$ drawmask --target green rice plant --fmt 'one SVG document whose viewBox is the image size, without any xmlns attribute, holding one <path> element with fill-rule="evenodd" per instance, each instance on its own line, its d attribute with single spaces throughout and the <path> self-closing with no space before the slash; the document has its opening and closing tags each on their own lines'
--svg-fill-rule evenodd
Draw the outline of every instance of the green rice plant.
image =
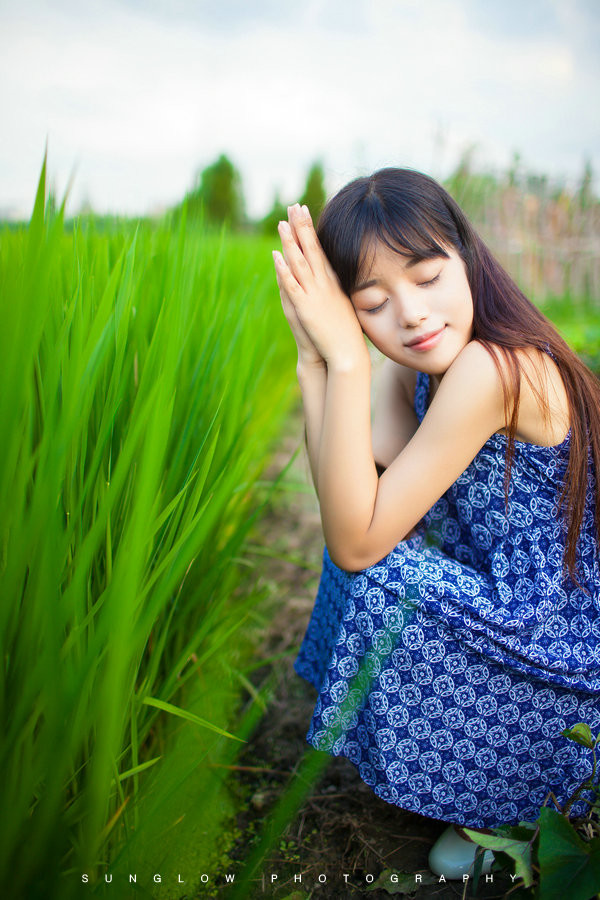
<svg viewBox="0 0 600 900">
<path fill-rule="evenodd" d="M 293 349 L 273 284 L 268 245 L 255 239 L 207 234 L 201 227 L 186 228 L 185 213 L 174 230 L 168 223 L 125 223 L 96 230 L 93 221 L 64 229 L 64 207 L 54 212 L 45 207 L 45 163 L 30 224 L 0 234 L 0 373 L 0 641 L 2 646 L 0 766 L 4 814 L 0 827 L 0 894 L 5 897 L 77 897 L 83 871 L 95 885 L 108 869 L 139 864 L 152 872 L 157 847 L 167 847 L 173 833 L 180 848 L 200 841 L 205 866 L 219 839 L 219 817 L 225 815 L 224 781 L 214 773 L 233 758 L 251 718 L 235 723 L 256 593 L 244 588 L 243 542 L 266 494 L 257 482 L 294 395 Z M 184 825 L 178 824 L 172 798 L 189 798 Z"/>
</svg>

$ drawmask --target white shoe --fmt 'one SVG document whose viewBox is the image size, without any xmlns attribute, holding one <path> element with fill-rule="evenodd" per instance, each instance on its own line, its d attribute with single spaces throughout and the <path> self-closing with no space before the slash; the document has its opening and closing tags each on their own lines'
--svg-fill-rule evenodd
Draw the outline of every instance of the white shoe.
<svg viewBox="0 0 600 900">
<path fill-rule="evenodd" d="M 468 874 L 472 876 L 475 856 L 479 846 L 473 842 L 463 839 L 451 825 L 441 835 L 430 850 L 428 864 L 431 871 L 438 876 L 444 875 L 448 880 L 462 880 L 463 875 Z M 489 873 L 494 860 L 494 856 L 491 850 L 484 850 L 482 874 Z"/>
</svg>

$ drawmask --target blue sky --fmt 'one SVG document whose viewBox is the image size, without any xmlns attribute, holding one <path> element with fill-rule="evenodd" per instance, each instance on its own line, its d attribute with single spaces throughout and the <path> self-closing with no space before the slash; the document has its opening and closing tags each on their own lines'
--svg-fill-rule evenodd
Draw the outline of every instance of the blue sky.
<svg viewBox="0 0 600 900">
<path fill-rule="evenodd" d="M 28 214 L 47 138 L 50 174 L 60 195 L 74 172 L 70 209 L 75 211 L 86 197 L 98 211 L 140 213 L 159 209 L 178 200 L 193 182 L 196 172 L 225 151 L 242 172 L 249 214 L 262 215 L 271 204 L 276 189 L 288 203 L 298 197 L 310 162 L 322 158 L 331 191 L 350 178 L 387 164 L 410 165 L 440 177 L 449 172 L 467 146 L 475 146 L 475 159 L 483 166 L 504 169 L 517 150 L 527 167 L 576 182 L 588 157 L 600 172 L 600 128 L 597 99 L 600 92 L 600 2 L 593 0 L 307 0 L 302 4 L 271 0 L 101 0 L 53 0 L 0 0 L 0 211 Z"/>
</svg>

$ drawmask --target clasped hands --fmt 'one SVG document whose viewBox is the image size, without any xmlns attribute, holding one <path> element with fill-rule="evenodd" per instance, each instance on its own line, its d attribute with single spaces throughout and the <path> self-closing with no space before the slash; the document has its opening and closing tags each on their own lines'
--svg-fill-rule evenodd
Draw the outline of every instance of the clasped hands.
<svg viewBox="0 0 600 900">
<path fill-rule="evenodd" d="M 273 251 L 274 264 L 284 313 L 297 343 L 299 365 L 326 364 L 329 371 L 351 369 L 368 361 L 369 356 L 360 325 L 350 299 L 342 290 L 336 275 L 320 245 L 307 207 L 296 204 L 288 209 L 288 221 L 281 221 L 278 227 L 283 253 Z"/>
</svg>

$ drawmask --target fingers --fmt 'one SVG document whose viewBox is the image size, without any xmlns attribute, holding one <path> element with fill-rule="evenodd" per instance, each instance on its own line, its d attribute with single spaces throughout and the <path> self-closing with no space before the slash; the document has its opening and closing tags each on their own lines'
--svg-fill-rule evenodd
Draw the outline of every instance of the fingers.
<svg viewBox="0 0 600 900">
<path fill-rule="evenodd" d="M 295 228 L 294 213 L 294 207 L 288 205 L 287 209 L 288 215 L 288 220 L 292 233 L 294 239 L 300 248 L 300 242 Z M 294 205 L 298 207 L 298 204 Z"/>
<path fill-rule="evenodd" d="M 284 293 L 287 301 L 291 302 L 292 298 L 298 295 L 302 288 L 298 281 L 290 269 L 286 260 L 280 251 L 272 251 L 277 281 L 282 297 L 282 301 L 285 307 Z"/>
<path fill-rule="evenodd" d="M 299 245 L 308 255 L 311 268 L 318 266 L 325 270 L 329 276 L 339 283 L 337 276 L 322 248 L 316 233 L 308 207 L 297 204 L 288 208 L 288 217 L 296 240 Z"/>
<path fill-rule="evenodd" d="M 279 289 L 283 311 L 290 327 L 298 348 L 299 356 L 315 361 L 322 362 L 322 358 L 310 338 L 307 332 L 301 323 L 294 304 L 285 288 L 281 267 L 286 265 L 281 255 L 277 251 L 273 251 L 273 255 L 275 262 L 276 278 Z"/>
<path fill-rule="evenodd" d="M 283 257 L 292 274 L 301 285 L 306 286 L 312 275 L 313 271 L 307 260 L 301 247 L 296 242 L 290 224 L 286 221 L 281 221 L 278 226 L 279 235 L 282 243 Z"/>
<path fill-rule="evenodd" d="M 315 273 L 325 268 L 326 259 L 317 237 L 308 208 L 309 207 L 296 204 L 288 208 L 288 218 L 296 239 L 311 269 Z"/>
<path fill-rule="evenodd" d="M 284 311 L 286 311 L 293 306 L 292 302 L 284 284 L 283 279 L 284 278 L 283 273 L 280 268 L 280 263 L 278 259 L 281 255 L 277 251 L 273 251 L 273 257 L 275 264 L 275 271 L 277 284 L 278 286 L 282 304 Z"/>
</svg>

